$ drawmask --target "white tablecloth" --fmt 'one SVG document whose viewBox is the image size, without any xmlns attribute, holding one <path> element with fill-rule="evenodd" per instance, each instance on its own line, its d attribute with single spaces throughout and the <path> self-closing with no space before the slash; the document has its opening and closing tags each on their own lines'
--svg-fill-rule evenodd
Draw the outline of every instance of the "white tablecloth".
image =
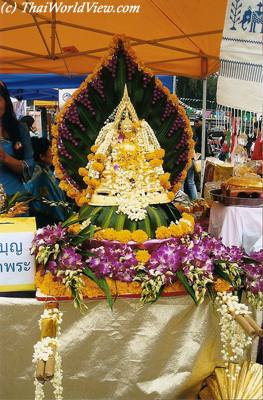
<svg viewBox="0 0 263 400">
<path fill-rule="evenodd" d="M 210 210 L 209 233 L 213 236 L 218 238 L 221 237 L 224 244 L 227 246 L 235 245 L 236 246 L 242 246 L 247 253 L 254 251 L 260 251 L 263 247 L 263 208 L 254 208 L 230 206 L 225 206 L 218 202 L 214 202 Z"/>
</svg>

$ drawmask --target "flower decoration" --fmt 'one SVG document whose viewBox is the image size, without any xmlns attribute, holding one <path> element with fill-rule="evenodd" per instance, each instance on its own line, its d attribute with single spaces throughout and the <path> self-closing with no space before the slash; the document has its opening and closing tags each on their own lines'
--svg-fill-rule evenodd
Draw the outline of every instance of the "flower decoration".
<svg viewBox="0 0 263 400">
<path fill-rule="evenodd" d="M 85 159 L 87 154 L 90 161 L 94 162 L 94 166 L 99 174 L 103 172 L 105 159 L 94 157 L 99 148 L 94 144 L 100 130 L 111 116 L 123 91 L 123 85 L 126 81 L 132 87 L 132 101 L 136 106 L 136 110 L 142 119 L 147 119 L 147 113 L 152 116 L 153 128 L 158 141 L 160 137 L 164 148 L 156 152 L 149 152 L 149 162 L 157 168 L 162 164 L 165 171 L 171 174 L 171 184 L 173 193 L 177 191 L 185 177 L 191 162 L 193 149 L 192 131 L 184 109 L 180 104 L 176 96 L 171 94 L 153 74 L 136 57 L 127 39 L 121 36 L 115 36 L 109 49 L 109 53 L 75 92 L 58 116 L 52 131 L 53 137 L 52 144 L 53 160 L 56 174 L 62 182 L 61 188 L 81 207 L 84 203 L 84 197 L 90 198 L 92 193 L 86 191 L 86 183 L 83 179 L 85 172 L 79 168 L 85 168 Z M 142 100 L 134 95 L 142 90 L 147 94 Z M 133 125 L 137 129 L 141 129 L 140 122 Z M 120 81 L 120 76 L 124 76 L 124 82 Z M 146 104 L 144 99 L 149 99 Z M 169 185 L 165 183 L 167 190 Z M 120 74 L 120 64 L 122 70 Z"/>
<path fill-rule="evenodd" d="M 135 268 L 137 266 L 138 262 L 134 252 L 130 246 L 124 245 L 113 245 L 109 246 L 101 246 L 97 248 L 92 248 L 90 252 L 94 255 L 88 259 L 89 267 L 95 274 L 99 278 L 106 276 L 120 281 L 127 282 L 132 282 L 133 279 L 136 273 Z"/>
<path fill-rule="evenodd" d="M 94 280 L 99 286 L 105 290 L 106 296 L 110 306 L 112 306 L 112 299 L 106 282 L 104 278 L 96 279 L 89 267 L 87 260 L 90 254 L 85 247 L 85 243 L 93 234 L 94 229 L 89 220 L 81 221 L 78 215 L 73 215 L 68 221 L 64 222 L 63 226 L 60 224 L 43 228 L 38 230 L 32 244 L 31 253 L 34 254 L 39 265 L 40 273 L 51 280 L 50 284 L 56 286 L 57 282 L 63 283 L 69 290 L 74 299 L 74 304 L 82 310 L 86 308 L 83 302 L 83 296 L 82 292 L 84 285 L 83 276 L 85 275 Z"/>
</svg>

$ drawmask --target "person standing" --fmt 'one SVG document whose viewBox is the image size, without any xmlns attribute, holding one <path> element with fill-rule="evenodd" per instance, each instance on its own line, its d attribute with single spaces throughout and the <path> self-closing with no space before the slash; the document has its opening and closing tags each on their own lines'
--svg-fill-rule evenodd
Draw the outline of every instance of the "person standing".
<svg viewBox="0 0 263 400">
<path fill-rule="evenodd" d="M 262 126 L 262 122 L 260 121 L 254 123 L 254 130 L 256 134 L 256 138 L 253 148 L 251 159 L 254 160 L 263 160 L 263 145 L 262 130 L 261 132 Z"/>
<path fill-rule="evenodd" d="M 195 119 L 194 124 L 194 132 L 193 138 L 195 141 L 195 152 L 201 154 L 202 146 L 202 119 L 203 118 L 199 117 Z M 205 133 L 205 156 L 207 157 L 212 155 L 208 143 L 208 133 L 206 128 Z"/>
<path fill-rule="evenodd" d="M 197 189 L 195 181 L 195 175 L 194 164 L 194 160 L 192 160 L 192 163 L 189 169 L 188 169 L 186 178 L 184 182 L 183 188 L 185 193 L 188 195 L 191 200 L 196 200 L 198 196 Z M 195 158 L 195 153 L 194 156 Z"/>
<path fill-rule="evenodd" d="M 34 124 L 35 123 L 35 119 L 30 115 L 25 115 L 27 116 L 23 116 L 20 120 L 20 122 L 25 124 L 27 126 L 29 133 L 31 137 L 38 137 L 38 133 L 36 128 Z"/>
<path fill-rule="evenodd" d="M 6 85 L 0 80 L 0 184 L 2 184 L 7 195 L 12 195 L 18 192 L 25 192 L 24 182 L 31 178 L 34 168 L 33 153 L 31 143 L 30 136 L 26 127 L 18 121 L 15 115 L 10 97 Z"/>
<path fill-rule="evenodd" d="M 35 199 L 30 204 L 30 215 L 36 217 L 37 225 L 38 228 L 51 224 L 57 223 L 66 219 L 66 214 L 63 207 L 61 205 L 49 204 L 52 203 L 64 203 L 67 201 L 64 192 L 59 188 L 57 180 L 52 169 L 52 159 L 51 144 L 47 138 L 39 138 L 33 137 L 31 139 L 36 165 L 32 179 L 27 184 L 28 191 L 32 193 Z M 44 199 L 48 200 L 49 203 L 45 202 Z"/>
</svg>

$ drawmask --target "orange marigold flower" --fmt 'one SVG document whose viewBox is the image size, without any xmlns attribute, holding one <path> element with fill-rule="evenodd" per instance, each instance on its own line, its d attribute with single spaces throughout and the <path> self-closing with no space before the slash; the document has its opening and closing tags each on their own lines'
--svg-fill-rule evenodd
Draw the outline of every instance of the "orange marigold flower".
<svg viewBox="0 0 263 400">
<path fill-rule="evenodd" d="M 55 174 L 58 179 L 63 179 L 64 175 L 62 171 L 60 169 L 56 168 L 55 170 Z"/>
<path fill-rule="evenodd" d="M 101 171 L 102 173 L 104 169 L 104 165 L 98 162 L 94 162 L 92 165 L 93 168 L 97 171 L 101 173 Z"/>
<path fill-rule="evenodd" d="M 169 228 L 170 228 L 170 230 L 171 236 L 176 237 L 181 237 L 183 235 L 183 231 L 180 225 L 181 224 L 178 224 L 172 223 Z"/>
<path fill-rule="evenodd" d="M 148 161 L 154 158 L 154 152 L 148 152 L 150 153 L 146 153 L 145 156 L 146 160 L 148 160 Z"/>
<path fill-rule="evenodd" d="M 156 150 L 152 152 L 147 153 L 145 157 L 146 157 L 146 160 L 150 160 L 155 158 L 160 159 L 158 158 L 163 158 L 165 154 L 165 150 L 163 149 L 159 149 L 157 150 Z"/>
<path fill-rule="evenodd" d="M 194 216 L 190 214 L 183 212 L 182 214 L 182 218 L 188 221 L 193 225 L 195 221 L 194 218 Z"/>
<path fill-rule="evenodd" d="M 105 155 L 101 153 L 97 153 L 96 155 L 95 153 L 95 160 L 99 161 L 100 162 L 104 162 L 106 160 L 106 156 Z"/>
<path fill-rule="evenodd" d="M 93 178 L 91 179 L 90 179 L 89 183 L 91 187 L 95 188 L 99 186 L 100 185 L 100 181 L 97 179 Z"/>
<path fill-rule="evenodd" d="M 92 145 L 94 146 L 91 146 L 90 150 L 92 151 L 90 152 L 96 153 L 97 149 L 98 151 L 98 146 L 97 145 Z"/>
<path fill-rule="evenodd" d="M 88 170 L 85 168 L 82 167 L 78 169 L 78 172 L 80 176 L 85 177 L 88 175 Z"/>
<path fill-rule="evenodd" d="M 181 179 L 179 182 L 175 184 L 172 188 L 172 192 L 176 194 L 180 188 L 181 186 L 181 181 L 182 183 Z"/>
<path fill-rule="evenodd" d="M 63 180 L 61 180 L 59 184 L 59 187 L 63 190 L 67 190 L 68 186 L 67 182 Z"/>
<path fill-rule="evenodd" d="M 88 154 L 87 159 L 90 161 L 94 160 L 94 154 L 90 154 L 92 153 Z"/>
<path fill-rule="evenodd" d="M 103 233 L 103 230 L 99 230 L 95 232 L 93 237 L 95 238 L 93 239 L 102 240 L 104 239 Z"/>
<path fill-rule="evenodd" d="M 115 240 L 115 230 L 112 228 L 107 228 L 103 230 L 103 236 L 105 240 Z"/>
<path fill-rule="evenodd" d="M 182 215 L 183 218 L 188 219 L 192 221 L 194 221 L 194 216 L 193 215 L 186 212 L 183 212 Z"/>
<path fill-rule="evenodd" d="M 120 231 L 116 231 L 115 234 L 115 239 L 120 242 L 123 243 L 129 243 L 127 242 L 131 241 L 131 232 L 128 230 L 122 230 Z"/>
<path fill-rule="evenodd" d="M 77 193 L 76 189 L 68 187 L 70 188 L 67 190 L 67 192 L 68 196 L 72 198 L 73 196 L 73 198 L 78 195 L 78 191 Z"/>
<path fill-rule="evenodd" d="M 81 207 L 85 204 L 89 203 L 89 201 L 87 197 L 81 196 L 77 198 L 76 201 L 78 206 Z"/>
<path fill-rule="evenodd" d="M 143 264 L 148 262 L 151 257 L 151 256 L 147 250 L 138 250 L 136 254 L 136 258 L 139 263 L 143 263 Z"/>
<path fill-rule="evenodd" d="M 55 138 L 59 137 L 58 136 L 58 129 L 56 125 L 53 125 L 52 132 L 52 136 Z"/>
<path fill-rule="evenodd" d="M 112 228 L 105 228 L 107 229 L 102 229 L 95 232 L 94 237 L 95 239 L 100 240 L 115 240 L 115 230 Z"/>
<path fill-rule="evenodd" d="M 163 164 L 163 160 L 155 158 L 149 161 L 150 164 L 153 168 L 161 166 Z"/>
<path fill-rule="evenodd" d="M 86 185 L 90 185 L 90 180 L 89 176 L 84 176 L 83 181 L 84 181 Z"/>
<path fill-rule="evenodd" d="M 165 154 L 165 150 L 161 148 L 157 150 L 155 150 L 154 154 L 155 152 L 155 158 L 163 158 Z"/>
<path fill-rule="evenodd" d="M 171 233 L 169 228 L 164 226 L 160 226 L 162 227 L 157 228 L 155 232 L 156 238 L 159 239 L 164 239 L 169 238 L 171 237 Z"/>
<path fill-rule="evenodd" d="M 174 200 L 175 194 L 172 192 L 168 192 L 167 195 L 170 201 Z"/>
<path fill-rule="evenodd" d="M 131 236 L 132 240 L 136 242 L 141 243 L 145 242 L 148 238 L 148 237 L 147 233 L 142 230 L 134 230 L 136 231 L 132 232 Z"/>
<path fill-rule="evenodd" d="M 161 175 L 160 176 L 160 181 L 162 185 L 162 181 L 164 183 L 169 182 L 170 177 L 170 173 L 167 172 Z"/>
<path fill-rule="evenodd" d="M 180 219 L 179 223 L 181 228 L 183 232 L 183 234 L 186 234 L 191 232 L 192 231 L 192 227 L 186 222 L 181 219 Z"/>
<path fill-rule="evenodd" d="M 160 181 L 161 184 L 164 189 L 170 189 L 171 185 L 170 182 L 162 182 Z"/>
<path fill-rule="evenodd" d="M 228 291 L 231 287 L 230 283 L 220 278 L 217 278 L 214 283 L 214 288 L 216 292 L 221 292 Z"/>
<path fill-rule="evenodd" d="M 43 276 L 44 277 L 40 276 L 40 272 L 37 272 L 35 281 L 36 285 L 40 290 L 43 294 L 45 294 L 55 296 L 62 296 L 71 297 L 72 295 L 71 291 L 70 289 L 65 287 L 65 285 L 59 282 L 53 280 L 53 276 L 51 273 L 47 273 Z"/>
<path fill-rule="evenodd" d="M 73 234 L 78 234 L 81 230 L 82 229 L 80 224 L 77 223 L 77 224 L 70 225 L 68 228 L 68 232 L 72 233 Z"/>
</svg>

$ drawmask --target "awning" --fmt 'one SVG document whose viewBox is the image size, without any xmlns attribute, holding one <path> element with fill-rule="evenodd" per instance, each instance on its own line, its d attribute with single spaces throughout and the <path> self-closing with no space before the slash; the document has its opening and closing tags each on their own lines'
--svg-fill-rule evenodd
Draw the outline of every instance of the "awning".
<svg viewBox="0 0 263 400">
<path fill-rule="evenodd" d="M 11 96 L 20 100 L 58 100 L 58 89 L 78 88 L 85 79 L 87 75 L 71 76 L 63 76 L 56 74 L 0 74 L 0 80 L 5 82 Z M 173 76 L 158 76 L 164 85 L 172 92 L 173 88 Z"/>
<path fill-rule="evenodd" d="M 129 37 L 138 57 L 157 74 L 192 76 L 198 78 L 206 76 L 218 70 L 220 45 L 226 6 L 226 0 L 215 1 L 207 0 L 190 0 L 186 1 L 172 0 L 121 0 L 93 2 L 84 2 L 72 0 L 56 2 L 55 0 L 41 3 L 6 0 L 1 0 L 2 5 L 5 9 L 9 8 L 13 13 L 1 15 L 0 42 L 0 73 L 30 73 L 85 74 L 92 71 L 100 59 L 108 50 L 109 44 L 114 34 L 124 34 Z M 52 5 L 59 8 L 58 12 L 48 10 Z M 107 8 L 111 2 L 113 9 Z M 135 6 L 137 2 L 137 8 L 130 9 Z M 103 7 L 98 10 L 99 5 Z"/>
</svg>

